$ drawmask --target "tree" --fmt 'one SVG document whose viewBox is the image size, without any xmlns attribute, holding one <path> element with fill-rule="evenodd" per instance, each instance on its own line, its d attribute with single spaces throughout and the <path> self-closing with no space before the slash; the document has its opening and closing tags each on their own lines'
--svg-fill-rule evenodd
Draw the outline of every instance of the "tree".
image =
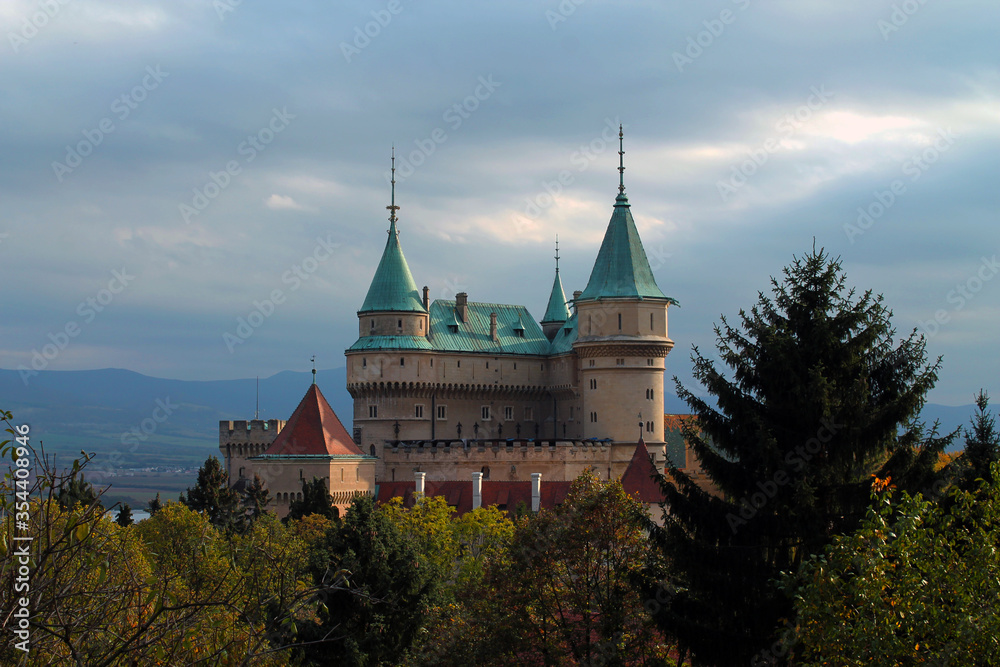
<svg viewBox="0 0 1000 667">
<path fill-rule="evenodd" d="M 236 527 L 240 499 L 238 493 L 229 486 L 229 478 L 216 457 L 210 456 L 199 470 L 196 486 L 187 488 L 187 494 L 180 494 L 180 502 L 196 512 L 205 511 L 212 524 L 218 528 L 231 529 Z"/>
<path fill-rule="evenodd" d="M 733 372 L 730 379 L 694 347 L 694 376 L 715 399 L 715 405 L 689 391 L 675 378 L 678 392 L 697 417 L 684 426 L 684 436 L 720 495 L 705 493 L 688 475 L 671 466 L 661 484 L 669 509 L 662 529 L 651 525 L 652 537 L 676 570 L 678 587 L 656 614 L 659 625 L 707 664 L 746 664 L 778 638 L 781 620 L 791 618 L 792 602 L 774 583 L 781 571 L 796 570 L 804 558 L 821 550 L 834 535 L 852 532 L 866 513 L 872 475 L 892 478 L 901 489 L 930 488 L 938 455 L 954 435 L 939 437 L 934 426 L 929 433 L 915 420 L 937 377 L 941 359 L 928 366 L 924 339 L 915 332 L 897 342 L 882 297 L 849 289 L 839 261 L 816 249 L 784 269 L 781 283 L 772 277 L 772 297 L 759 292 L 757 304 L 748 312 L 740 310 L 741 327 L 731 327 L 724 317 L 715 330 L 720 358 Z"/>
<path fill-rule="evenodd" d="M 130 506 L 126 503 L 123 503 L 120 508 L 116 520 L 117 524 L 122 527 L 126 527 L 133 524 L 133 519 Z"/>
<path fill-rule="evenodd" d="M 1000 615 L 997 608 L 1000 590 L 1000 488 L 996 481 L 982 482 L 974 492 L 953 488 L 948 503 L 936 503 L 883 488 L 873 492 L 873 506 L 856 532 L 836 538 L 822 553 L 804 562 L 797 576 L 792 572 L 784 576 L 784 585 L 795 598 L 797 617 L 795 663 L 809 665 L 931 664 L 936 665 L 1000 665 Z M 994 481 L 1000 467 L 994 467 Z"/>
<path fill-rule="evenodd" d="M 306 644 L 306 658 L 324 664 L 377 666 L 398 664 L 404 653 L 411 645 L 432 603 L 440 576 L 420 566 L 419 557 L 413 546 L 375 505 L 371 497 L 361 496 L 353 501 L 342 522 L 332 525 L 321 548 L 314 550 L 311 567 L 315 582 L 321 589 L 321 600 L 317 607 L 318 623 L 300 625 L 296 641 Z"/>
<path fill-rule="evenodd" d="M 960 457 L 968 470 L 968 475 L 965 488 L 973 488 L 975 484 L 974 480 L 981 478 L 990 479 L 991 473 L 991 465 L 1000 459 L 1000 436 L 995 429 L 995 417 L 988 412 L 989 396 L 981 389 L 975 398 L 976 413 L 971 420 L 972 429 L 963 429 L 966 442 L 964 455 Z"/>
<path fill-rule="evenodd" d="M 302 480 L 302 498 L 294 500 L 290 503 L 288 512 L 285 521 L 297 520 L 312 514 L 317 514 L 332 519 L 338 518 L 340 510 L 332 504 L 332 498 L 329 493 L 324 479 L 314 478 L 310 481 Z"/>
<path fill-rule="evenodd" d="M 159 492 L 155 495 L 155 498 L 149 501 L 147 509 L 150 516 L 155 515 L 161 508 L 162 510 L 162 505 Z"/>
<path fill-rule="evenodd" d="M 85 476 L 78 468 L 72 471 L 69 481 L 59 489 L 57 500 L 61 507 L 65 509 L 73 507 L 73 505 L 78 504 L 88 507 L 92 505 L 101 507 L 99 500 L 100 494 L 95 491 L 93 486 L 85 480 Z"/>
</svg>

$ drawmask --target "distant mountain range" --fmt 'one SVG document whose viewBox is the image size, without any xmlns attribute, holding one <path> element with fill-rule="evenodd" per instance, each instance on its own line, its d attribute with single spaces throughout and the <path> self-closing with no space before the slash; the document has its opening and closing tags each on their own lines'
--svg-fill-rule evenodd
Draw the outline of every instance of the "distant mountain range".
<svg viewBox="0 0 1000 667">
<path fill-rule="evenodd" d="M 97 453 L 96 463 L 111 461 L 119 468 L 197 468 L 210 455 L 218 453 L 218 421 L 223 420 L 247 420 L 253 418 L 257 397 L 257 380 L 185 381 L 154 378 L 120 368 L 84 371 L 42 371 L 25 385 L 16 371 L 0 370 L 0 407 L 14 413 L 15 423 L 28 423 L 31 427 L 32 444 L 44 443 L 45 451 L 67 461 L 84 451 Z M 312 382 L 311 373 L 286 371 L 258 381 L 261 419 L 288 419 Z M 346 389 L 346 367 L 317 371 L 317 383 L 350 433 L 354 404 Z M 967 425 L 975 407 L 928 404 L 922 415 L 929 422 L 939 419 L 945 432 Z M 665 413 L 687 413 L 687 406 L 673 395 L 667 395 Z"/>
</svg>

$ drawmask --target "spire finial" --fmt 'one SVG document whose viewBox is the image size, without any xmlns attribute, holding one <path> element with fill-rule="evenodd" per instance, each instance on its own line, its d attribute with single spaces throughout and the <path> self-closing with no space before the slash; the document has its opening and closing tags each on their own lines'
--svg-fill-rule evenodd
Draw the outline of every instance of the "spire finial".
<svg viewBox="0 0 1000 667">
<path fill-rule="evenodd" d="M 559 251 L 559 246 L 558 235 L 556 235 L 555 240 L 555 251 L 556 269 L 556 273 L 560 272 L 559 271 L 559 258 L 560 260 Z"/>
<path fill-rule="evenodd" d="M 312 374 L 312 383 L 315 387 L 316 383 L 316 375 L 315 360 L 316 358 L 314 354 L 311 359 L 312 365 L 313 363 Z"/>
<path fill-rule="evenodd" d="M 625 190 L 624 181 L 624 172 L 625 168 L 623 162 L 624 151 L 623 148 L 623 125 L 620 123 L 619 134 L 620 148 L 619 152 L 620 158 L 620 165 L 618 169 L 620 173 L 620 178 L 619 193 L 623 195 Z"/>
<path fill-rule="evenodd" d="M 395 179 L 394 176 L 395 171 L 394 162 L 394 145 L 392 146 L 391 163 L 391 204 L 386 207 L 390 212 L 389 222 L 394 223 L 397 221 L 396 212 L 400 207 L 395 205 L 394 196 Z"/>
</svg>

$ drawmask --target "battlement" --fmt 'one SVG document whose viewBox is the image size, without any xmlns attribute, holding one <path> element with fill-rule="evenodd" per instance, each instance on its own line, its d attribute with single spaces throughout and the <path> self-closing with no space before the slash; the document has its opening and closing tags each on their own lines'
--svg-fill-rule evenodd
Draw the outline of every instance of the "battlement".
<svg viewBox="0 0 1000 667">
<path fill-rule="evenodd" d="M 445 439 L 425 440 L 385 441 L 386 451 L 390 449 L 394 452 L 401 450 L 411 454 L 447 452 L 452 451 L 515 449 L 540 449 L 574 448 L 604 451 L 613 443 L 609 440 L 586 439 L 582 440 L 515 438 L 513 439 Z"/>
<path fill-rule="evenodd" d="M 286 424 L 284 420 L 271 419 L 266 421 L 257 419 L 255 420 L 241 420 L 229 421 L 221 420 L 219 424 L 219 438 L 220 448 L 224 448 L 228 444 L 237 445 L 269 445 Z"/>
</svg>

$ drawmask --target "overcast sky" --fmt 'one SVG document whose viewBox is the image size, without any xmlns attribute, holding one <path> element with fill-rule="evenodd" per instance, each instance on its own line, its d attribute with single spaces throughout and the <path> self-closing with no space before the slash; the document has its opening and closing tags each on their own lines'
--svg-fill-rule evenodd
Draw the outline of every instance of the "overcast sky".
<svg viewBox="0 0 1000 667">
<path fill-rule="evenodd" d="M 883 294 L 900 334 L 921 326 L 931 355 L 945 357 L 933 402 L 968 404 L 977 388 L 996 389 L 1000 303 L 998 205 L 1000 201 L 1000 5 L 992 1 L 900 0 L 621 2 L 595 0 L 329 3 L 250 0 L 3 0 L 0 8 L 0 219 L 0 367 L 60 370 L 117 367 L 172 379 L 227 379 L 307 369 L 314 353 L 321 368 L 340 366 L 357 333 L 357 315 L 386 239 L 390 145 L 396 144 L 400 239 L 416 282 L 441 299 L 465 290 L 471 300 L 522 304 L 540 318 L 551 286 L 554 236 L 559 235 L 566 292 L 584 288 L 612 209 L 617 183 L 617 123 L 624 123 L 627 194 L 660 288 L 682 305 L 671 309 L 668 372 L 690 383 L 690 346 L 713 350 L 712 324 L 749 306 L 786 264 L 816 243 L 842 259 L 850 284 Z M 238 330 L 238 317 L 259 325 Z"/>
</svg>

